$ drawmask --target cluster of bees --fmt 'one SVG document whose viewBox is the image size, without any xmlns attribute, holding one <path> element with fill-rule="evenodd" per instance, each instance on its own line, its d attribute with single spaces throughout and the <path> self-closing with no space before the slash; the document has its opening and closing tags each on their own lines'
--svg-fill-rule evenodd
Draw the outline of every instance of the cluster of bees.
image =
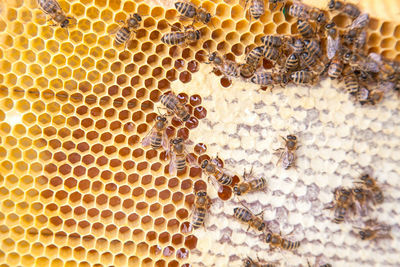
<svg viewBox="0 0 400 267">
<path fill-rule="evenodd" d="M 380 55 L 374 53 L 366 54 L 364 49 L 367 37 L 366 31 L 369 21 L 369 15 L 360 11 L 355 5 L 339 1 L 330 0 L 328 7 L 329 12 L 308 6 L 298 1 L 293 2 L 288 9 L 288 15 L 297 18 L 297 35 L 266 35 L 261 38 L 262 45 L 254 47 L 246 55 L 243 63 L 238 63 L 214 52 L 208 54 L 208 63 L 229 79 L 236 78 L 265 87 L 284 86 L 290 83 L 306 85 L 316 84 L 324 76 L 344 82 L 344 88 L 362 104 L 375 104 L 381 100 L 384 92 L 389 89 L 400 90 L 400 64 L 383 59 Z M 156 117 L 155 124 L 142 141 L 142 146 L 150 146 L 154 149 L 165 149 L 170 159 L 169 172 L 172 176 L 187 167 L 187 162 L 193 166 L 199 166 L 213 186 L 218 190 L 223 186 L 230 186 L 237 197 L 253 192 L 267 189 L 267 181 L 264 177 L 255 178 L 251 171 L 243 174 L 241 183 L 233 184 L 233 173 L 221 166 L 218 157 L 204 160 L 198 165 L 195 158 L 188 153 L 183 138 L 176 137 L 169 140 L 166 131 L 169 116 L 175 116 L 184 123 L 190 118 L 190 114 L 174 93 L 161 95 L 160 100 L 167 112 Z M 363 175 L 353 188 L 338 187 L 334 191 L 334 201 L 325 208 L 334 210 L 334 223 L 342 223 L 352 213 L 364 216 L 368 213 L 371 201 L 374 205 L 383 203 L 383 193 L 375 180 L 369 175 Z M 191 19 L 193 23 L 181 30 L 171 25 L 175 30 L 162 36 L 161 41 L 169 45 L 182 45 L 201 39 L 201 32 L 193 27 L 196 21 L 206 24 L 211 23 L 212 15 L 203 8 L 184 0 L 174 4 L 182 20 Z M 278 248 L 286 250 L 296 250 L 300 245 L 300 241 L 291 241 L 281 235 L 270 231 L 262 217 L 263 213 L 255 214 L 243 205 L 233 209 L 233 217 L 258 232 L 262 232 L 264 241 L 269 244 L 271 249 Z M 203 226 L 206 215 L 213 203 L 205 190 L 200 190 L 195 193 L 195 199 L 192 212 L 192 228 L 197 229 Z M 278 163 L 285 169 L 295 166 L 296 157 L 295 152 L 299 146 L 296 135 L 290 134 L 283 138 L 285 146 L 274 151 L 279 158 Z M 72 17 L 66 15 L 56 0 L 37 0 L 39 7 L 58 25 L 63 28 L 70 26 Z M 136 13 L 129 16 L 115 32 L 115 41 L 117 45 L 127 44 L 141 24 L 142 17 Z M 367 240 L 376 240 L 382 238 L 390 238 L 389 227 L 370 219 L 364 223 L 366 227 L 357 227 L 359 239 Z M 265 12 L 264 0 L 246 0 L 245 5 L 250 15 L 250 19 L 259 19 Z M 329 19 L 329 13 L 344 13 L 352 20 L 351 24 L 340 30 L 333 21 Z M 273 263 L 268 263 L 248 257 L 244 262 L 245 267 L 277 266 Z M 281 12 L 286 6 L 286 0 L 268 0 L 272 9 L 281 4 Z M 264 69 L 261 63 L 264 59 L 273 62 L 273 69 Z M 329 263 L 319 267 L 331 267 Z"/>
<path fill-rule="evenodd" d="M 368 174 L 363 174 L 360 179 L 354 182 L 356 186 L 352 188 L 338 187 L 333 191 L 334 195 L 334 200 L 324 209 L 330 209 L 334 210 L 334 217 L 333 222 L 337 223 L 341 223 L 349 219 L 350 215 L 354 215 L 357 214 L 362 217 L 367 216 L 371 208 L 370 203 L 375 205 L 382 204 L 384 200 L 383 192 L 375 179 Z M 357 235 L 363 240 L 377 240 L 385 238 L 391 238 L 389 233 L 390 227 L 382 223 L 380 223 L 375 219 L 370 219 L 365 222 L 365 227 L 355 227 L 357 230 Z"/>
</svg>

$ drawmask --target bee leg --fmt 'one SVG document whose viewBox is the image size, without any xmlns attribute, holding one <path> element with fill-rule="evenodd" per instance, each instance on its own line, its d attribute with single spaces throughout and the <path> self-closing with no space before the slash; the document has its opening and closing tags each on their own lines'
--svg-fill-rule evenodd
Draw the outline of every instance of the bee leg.
<svg viewBox="0 0 400 267">
<path fill-rule="evenodd" d="M 249 225 L 246 231 L 247 233 L 250 228 L 250 225 Z"/>
</svg>

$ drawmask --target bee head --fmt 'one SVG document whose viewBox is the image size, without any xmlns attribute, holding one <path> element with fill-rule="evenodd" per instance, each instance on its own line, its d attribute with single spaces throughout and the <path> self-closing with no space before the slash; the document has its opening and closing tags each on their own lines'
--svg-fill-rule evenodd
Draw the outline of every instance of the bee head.
<svg viewBox="0 0 400 267">
<path fill-rule="evenodd" d="M 261 223 L 260 228 L 259 226 L 258 230 L 261 231 L 265 228 L 265 223 L 263 223 L 265 222 Z"/>
<path fill-rule="evenodd" d="M 61 26 L 60 24 L 61 28 L 65 28 L 68 27 L 68 26 L 70 22 L 68 18 L 66 18 L 63 22 L 62 20 Z"/>
<path fill-rule="evenodd" d="M 204 169 L 206 168 L 208 164 L 208 160 L 204 160 L 201 165 L 201 168 Z"/>
<path fill-rule="evenodd" d="M 199 191 L 195 194 L 199 197 L 203 197 L 207 195 L 206 191 L 201 190 Z"/>
<path fill-rule="evenodd" d="M 297 24 L 299 24 L 303 23 L 303 20 L 302 19 L 298 19 L 297 22 Z"/>
<path fill-rule="evenodd" d="M 327 21 L 326 20 L 325 14 L 321 12 L 318 16 L 317 18 L 317 22 L 320 23 Z"/>
<path fill-rule="evenodd" d="M 266 236 L 266 240 L 265 238 L 266 243 L 270 243 L 272 239 L 272 234 L 270 233 L 269 232 Z"/>
<path fill-rule="evenodd" d="M 245 262 L 245 267 L 251 267 L 254 262 L 253 261 L 249 256 L 244 262 Z"/>
<path fill-rule="evenodd" d="M 205 22 L 206 23 L 210 22 L 211 18 L 212 17 L 210 13 L 207 13 L 206 17 Z"/>
<path fill-rule="evenodd" d="M 238 186 L 236 184 L 233 188 L 234 193 L 239 196 L 241 195 L 241 192 Z"/>
<path fill-rule="evenodd" d="M 364 174 L 366 175 L 363 175 L 360 179 L 364 181 L 366 181 L 368 179 L 369 175 L 368 174 Z"/>
<path fill-rule="evenodd" d="M 165 117 L 158 115 L 156 119 L 159 121 L 165 122 L 166 121 L 166 117 Z"/>
<path fill-rule="evenodd" d="M 359 234 L 362 240 L 365 240 L 367 237 L 367 233 L 365 231 L 361 230 L 360 232 L 359 230 Z"/>
<path fill-rule="evenodd" d="M 295 141 L 297 140 L 296 136 L 292 135 L 287 135 L 287 139 Z"/>
<path fill-rule="evenodd" d="M 133 19 L 134 17 L 137 21 L 141 21 L 142 19 L 140 15 L 136 13 L 134 14 L 133 15 Z"/>
<path fill-rule="evenodd" d="M 174 138 L 176 139 L 172 139 L 171 142 L 171 143 L 175 145 L 180 143 L 184 141 L 183 140 L 182 138 Z"/>
</svg>

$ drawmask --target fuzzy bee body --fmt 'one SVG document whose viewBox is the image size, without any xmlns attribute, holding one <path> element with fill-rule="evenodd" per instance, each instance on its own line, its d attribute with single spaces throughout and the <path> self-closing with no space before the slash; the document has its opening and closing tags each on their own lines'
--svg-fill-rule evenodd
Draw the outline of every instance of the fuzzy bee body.
<svg viewBox="0 0 400 267">
<path fill-rule="evenodd" d="M 277 48 L 281 47 L 283 43 L 282 38 L 281 36 L 271 35 L 267 35 L 262 37 L 261 38 L 261 42 L 263 42 L 265 46 L 269 47 L 273 47 Z"/>
<path fill-rule="evenodd" d="M 309 84 L 313 82 L 313 75 L 310 71 L 300 70 L 302 71 L 297 71 L 290 74 L 290 77 L 293 82 L 300 85 L 303 84 Z"/>
<path fill-rule="evenodd" d="M 299 241 L 295 241 L 295 242 L 287 240 L 281 237 L 280 235 L 271 233 L 270 232 L 266 234 L 265 242 L 266 241 L 272 248 L 276 247 L 287 250 L 293 250 L 297 249 L 300 245 L 300 243 Z"/>
<path fill-rule="evenodd" d="M 213 163 L 208 160 L 204 160 L 201 165 L 201 167 L 206 174 L 217 182 L 218 184 L 228 186 L 232 184 L 233 178 L 231 174 L 226 173 L 223 169 L 218 167 L 217 165 Z"/>
<path fill-rule="evenodd" d="M 250 1 L 250 6 L 249 8 L 250 16 L 254 18 L 255 19 L 259 19 L 265 12 L 264 0 L 246 0 L 246 6 L 249 1 Z"/>
<path fill-rule="evenodd" d="M 292 53 L 292 54 L 288 56 L 286 61 L 285 63 L 285 67 L 286 71 L 292 71 L 297 69 L 299 65 L 299 59 L 298 54 L 294 53 Z"/>
<path fill-rule="evenodd" d="M 194 230 L 198 229 L 199 228 L 204 225 L 204 222 L 207 212 L 211 205 L 211 200 L 207 194 L 206 191 L 203 190 L 199 191 L 195 194 L 195 200 L 193 206 L 193 213 L 191 223 Z"/>
<path fill-rule="evenodd" d="M 263 46 L 259 46 L 254 48 L 247 54 L 247 55 L 245 59 L 246 63 L 257 67 L 258 66 L 261 59 L 264 55 L 264 48 Z"/>
<path fill-rule="evenodd" d="M 237 196 L 241 195 L 254 191 L 262 190 L 267 187 L 267 182 L 265 178 L 256 178 L 258 179 L 253 179 L 249 181 L 245 181 L 238 184 L 234 186 L 233 191 Z"/>
<path fill-rule="evenodd" d="M 39 6 L 45 14 L 50 15 L 52 19 L 53 20 L 58 24 L 59 24 L 61 28 L 65 28 L 69 26 L 70 22 L 70 19 L 74 18 L 73 17 L 69 17 L 64 13 L 57 0 L 37 0 L 37 2 Z"/>
<path fill-rule="evenodd" d="M 124 43 L 128 40 L 129 40 L 130 36 L 131 36 L 131 32 L 130 32 L 128 27 L 121 27 L 117 32 L 115 38 L 115 43 L 118 45 L 120 45 Z"/>
<path fill-rule="evenodd" d="M 311 25 L 307 21 L 299 19 L 297 22 L 297 26 L 299 34 L 300 34 L 305 38 L 310 38 L 314 35 L 314 31 Z"/>
<path fill-rule="evenodd" d="M 328 76 L 332 79 L 338 79 L 342 76 L 343 68 L 344 70 L 344 65 L 340 59 L 341 58 L 335 57 L 332 60 L 328 69 Z"/>
<path fill-rule="evenodd" d="M 244 223 L 248 224 L 248 229 L 251 227 L 259 231 L 263 231 L 265 227 L 265 223 L 263 222 L 262 218 L 259 217 L 250 212 L 248 209 L 240 207 L 236 207 L 238 208 L 234 208 L 234 217 L 240 221 Z"/>
<path fill-rule="evenodd" d="M 344 76 L 345 89 L 352 95 L 356 95 L 359 89 L 359 85 L 357 77 L 354 73 L 354 72 L 351 71 L 350 73 L 346 73 Z"/>
<path fill-rule="evenodd" d="M 176 10 L 184 16 L 189 18 L 193 18 L 196 16 L 197 12 L 197 8 L 193 4 L 186 2 L 176 2 L 175 5 Z"/>
<path fill-rule="evenodd" d="M 151 145 L 152 149 L 157 149 L 161 147 L 162 146 L 166 149 L 168 148 L 167 143 L 167 136 L 165 130 L 167 126 L 167 120 L 165 116 L 157 116 L 155 125 L 153 127 L 150 131 L 148 135 L 142 140 L 142 145 L 145 146 Z"/>
<path fill-rule="evenodd" d="M 161 103 L 166 107 L 168 111 L 174 113 L 179 119 L 183 121 L 187 121 L 190 117 L 190 115 L 185 106 L 179 102 L 179 99 L 173 94 L 165 94 L 160 97 L 160 99 Z"/>
</svg>

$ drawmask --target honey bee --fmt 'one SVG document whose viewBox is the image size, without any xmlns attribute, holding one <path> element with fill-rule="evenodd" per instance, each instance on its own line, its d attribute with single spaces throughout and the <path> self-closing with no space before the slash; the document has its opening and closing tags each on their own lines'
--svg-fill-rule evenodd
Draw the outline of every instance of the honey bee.
<svg viewBox="0 0 400 267">
<path fill-rule="evenodd" d="M 360 184 L 361 184 L 365 190 L 367 190 L 372 193 L 373 200 L 374 204 L 382 204 L 384 200 L 384 198 L 383 193 L 381 189 L 378 185 L 375 179 L 370 176 L 371 175 L 365 174 L 361 176 L 359 181 L 354 182 Z"/>
<path fill-rule="evenodd" d="M 275 248 L 280 248 L 286 250 L 293 250 L 297 249 L 300 245 L 300 242 L 298 241 L 292 242 L 294 241 L 290 241 L 282 237 L 281 234 L 273 234 L 272 232 L 268 232 L 266 235 L 265 242 L 269 244 L 272 249 Z"/>
<path fill-rule="evenodd" d="M 165 94 L 160 97 L 160 100 L 163 105 L 167 108 L 168 112 L 169 112 L 176 115 L 179 119 L 185 122 L 186 121 L 190 118 L 190 115 L 186 107 L 181 103 L 180 102 L 176 95 L 172 93 L 168 94 Z"/>
<path fill-rule="evenodd" d="M 187 19 L 185 18 L 193 19 L 193 24 L 197 21 L 199 21 L 205 24 L 207 24 L 211 21 L 212 15 L 208 12 L 202 7 L 199 7 L 190 2 L 176 2 L 175 5 L 176 10 L 182 15 L 180 19 Z"/>
<path fill-rule="evenodd" d="M 156 117 L 156 122 L 152 129 L 150 131 L 142 141 L 142 145 L 145 147 L 149 145 L 151 145 L 153 149 L 157 149 L 161 147 L 161 145 L 164 149 L 168 150 L 168 140 L 166 132 L 166 128 L 168 123 L 166 117 L 160 115 Z"/>
<path fill-rule="evenodd" d="M 222 57 L 217 54 L 217 52 L 214 52 L 209 55 L 207 64 L 209 64 L 213 63 L 215 69 L 217 69 L 222 72 L 223 75 L 229 79 L 231 79 L 231 77 L 236 78 L 240 77 L 240 71 L 239 64 L 231 60 Z"/>
<path fill-rule="evenodd" d="M 336 25 L 334 22 L 331 22 L 325 25 L 325 29 L 327 34 L 327 55 L 328 59 L 332 59 L 340 48 L 340 40 L 341 40 L 337 30 Z"/>
<path fill-rule="evenodd" d="M 256 262 L 249 257 L 246 257 L 248 258 L 244 260 L 244 267 L 275 267 L 277 266 L 276 263 L 268 263 L 262 262 L 257 256 L 258 262 Z"/>
<path fill-rule="evenodd" d="M 297 71 L 290 74 L 290 79 L 296 84 L 300 85 L 311 84 L 315 83 L 316 76 L 315 78 L 314 74 L 310 71 L 302 70 L 301 71 Z"/>
<path fill-rule="evenodd" d="M 206 191 L 202 190 L 199 190 L 195 195 L 195 199 L 192 210 L 192 222 L 191 224 L 194 230 L 195 230 L 201 227 L 204 223 L 205 217 L 207 212 L 211 205 L 211 200 Z"/>
<path fill-rule="evenodd" d="M 297 53 L 291 53 L 287 58 L 285 64 L 285 70 L 288 71 L 293 71 L 297 69 L 299 65 L 299 57 Z"/>
<path fill-rule="evenodd" d="M 356 94 L 356 98 L 358 102 L 362 105 L 367 104 L 369 102 L 369 98 L 370 90 L 368 88 L 364 87 L 360 87 L 357 92 Z"/>
<path fill-rule="evenodd" d="M 233 191 L 235 195 L 240 196 L 253 191 L 262 190 L 266 188 L 267 186 L 267 182 L 265 178 L 261 177 L 261 178 L 252 179 L 248 181 L 246 181 L 240 182 L 242 183 L 237 184 L 233 187 Z M 252 169 L 248 175 L 247 175 L 244 171 L 243 178 L 245 181 L 249 175 L 250 178 L 252 175 Z"/>
<path fill-rule="evenodd" d="M 279 58 L 280 54 L 278 49 L 274 47 L 272 47 L 262 46 L 263 52 L 263 54 L 264 58 L 273 61 L 277 61 Z"/>
<path fill-rule="evenodd" d="M 352 211 L 354 214 L 354 208 L 355 210 L 352 192 L 351 190 L 342 187 L 338 187 L 333 191 L 335 199 L 330 205 L 325 208 L 326 209 L 334 209 L 334 220 L 332 220 L 336 223 L 342 223 L 348 214 L 348 210 Z"/>
<path fill-rule="evenodd" d="M 258 70 L 250 80 L 251 82 L 262 86 L 263 87 L 268 86 L 272 86 L 273 89 L 274 85 L 279 84 L 283 86 L 288 83 L 288 81 L 287 77 L 283 72 L 283 74 L 275 72 L 259 71 Z"/>
<path fill-rule="evenodd" d="M 316 64 L 317 60 L 316 56 L 313 54 L 308 53 L 310 52 L 302 52 L 300 55 L 302 61 L 300 61 L 306 65 L 303 67 L 312 67 Z"/>
<path fill-rule="evenodd" d="M 289 45 L 292 47 L 293 51 L 293 53 L 299 54 L 304 51 L 304 44 L 303 40 L 302 40 L 298 38 L 294 40 L 292 44 Z"/>
<path fill-rule="evenodd" d="M 188 160 L 191 165 L 195 165 L 196 162 L 194 157 L 189 154 L 186 150 L 185 148 L 184 141 L 182 138 L 175 138 L 170 141 L 170 148 L 169 153 L 171 157 L 169 165 L 169 174 L 174 175 L 178 172 L 176 171 L 181 171 L 185 169 L 186 165 L 186 159 L 189 159 Z"/>
<path fill-rule="evenodd" d="M 378 66 L 380 71 L 379 72 L 379 77 L 384 81 L 388 81 L 393 82 L 396 80 L 398 73 L 396 76 L 396 70 L 392 63 L 391 65 L 383 59 L 382 59 L 381 55 L 374 53 L 370 53 L 369 52 L 368 57 L 375 62 Z"/>
<path fill-rule="evenodd" d="M 234 217 L 240 221 L 244 223 L 248 224 L 247 232 L 251 228 L 249 227 L 256 229 L 254 230 L 263 231 L 265 228 L 265 224 L 263 221 L 262 216 L 263 212 L 259 213 L 260 214 L 255 215 L 246 208 L 242 207 L 238 207 L 234 208 Z"/>
<path fill-rule="evenodd" d="M 300 19 L 298 19 L 297 22 L 297 28 L 300 35 L 305 38 L 309 38 L 313 37 L 315 33 L 313 28 L 310 23 L 309 24 L 306 20 Z"/>
<path fill-rule="evenodd" d="M 357 236 L 362 240 L 372 240 L 377 241 L 381 239 L 392 239 L 392 237 L 390 234 L 390 226 L 380 223 L 375 219 L 371 219 L 365 222 L 365 227 L 356 227 L 354 228 L 358 230 Z"/>
<path fill-rule="evenodd" d="M 332 79 L 338 79 L 341 77 L 344 67 L 344 65 L 340 58 L 337 56 L 335 56 L 331 61 L 331 62 L 328 69 L 328 76 Z"/>
<path fill-rule="evenodd" d="M 362 29 L 369 25 L 369 14 L 367 13 L 363 13 L 356 17 L 353 22 L 352 22 L 350 26 L 347 27 L 350 29 Z"/>
<path fill-rule="evenodd" d="M 189 25 L 189 26 L 184 27 L 184 31 L 176 31 L 164 34 L 162 38 L 161 39 L 162 42 L 169 45 L 179 45 L 184 43 L 187 44 L 199 40 L 201 36 L 201 32 L 199 30 L 195 30 L 193 26 Z"/>
<path fill-rule="evenodd" d="M 67 28 L 70 24 L 70 20 L 74 18 L 72 17 L 66 16 L 66 15 L 60 6 L 60 5 L 57 0 L 37 0 L 37 2 L 40 8 L 43 12 L 51 17 L 51 18 L 55 23 L 56 24 L 50 26 L 53 26 L 60 25 L 61 28 Z"/>
<path fill-rule="evenodd" d="M 352 95 L 356 95 L 359 89 L 359 86 L 358 79 L 354 72 L 349 67 L 345 72 L 344 77 L 345 89 Z"/>
<path fill-rule="evenodd" d="M 221 185 L 223 185 L 227 186 L 231 185 L 233 180 L 233 176 L 224 169 L 220 167 L 217 165 L 215 160 L 207 160 L 207 159 L 202 161 L 201 166 L 202 169 L 208 177 L 213 182 L 214 186 Z"/>
<path fill-rule="evenodd" d="M 285 147 L 275 150 L 276 152 L 280 154 L 277 164 L 278 165 L 282 160 L 282 166 L 285 170 L 291 167 L 295 167 L 294 163 L 295 163 L 296 158 L 295 156 L 295 152 L 298 148 L 299 147 L 297 143 L 297 137 L 294 135 L 289 134 L 285 139 L 282 135 L 281 137 L 284 141 L 285 143 Z"/>
<path fill-rule="evenodd" d="M 357 211 L 361 216 L 365 216 L 367 213 L 369 208 L 368 203 L 369 195 L 367 191 L 360 187 L 355 187 L 357 188 L 352 188 L 351 190 L 353 197 L 355 205 L 355 207 Z"/>
<path fill-rule="evenodd" d="M 124 22 L 122 20 L 118 22 L 123 24 L 122 28 L 121 26 L 116 33 L 115 40 L 115 44 L 118 45 L 125 43 L 125 50 L 132 33 L 136 33 L 135 29 L 136 29 L 140 26 L 140 22 L 143 20 L 139 14 L 135 13 L 135 14 L 130 15 L 128 19 Z"/>
<path fill-rule="evenodd" d="M 345 3 L 341 1 L 334 0 L 330 0 L 329 4 L 328 2 L 328 7 L 330 11 L 336 10 L 337 11 L 342 12 L 347 15 L 351 18 L 353 19 L 357 18 L 360 14 L 361 13 L 357 6 L 356 6 L 353 4 L 349 3 Z"/>
<path fill-rule="evenodd" d="M 265 12 L 264 0 L 246 0 L 245 3 L 245 10 L 249 1 L 250 3 L 249 11 L 250 15 L 250 19 L 252 17 L 255 19 L 259 19 Z"/>
<path fill-rule="evenodd" d="M 264 43 L 265 46 L 269 47 L 273 47 L 278 48 L 282 46 L 285 40 L 289 38 L 286 36 L 268 35 L 264 35 L 266 36 L 261 37 L 261 42 Z"/>
<path fill-rule="evenodd" d="M 309 17 L 308 13 L 309 11 L 309 7 L 302 3 L 298 1 L 294 1 L 292 5 L 290 7 L 288 11 L 288 14 L 293 17 L 308 19 Z"/>
</svg>

